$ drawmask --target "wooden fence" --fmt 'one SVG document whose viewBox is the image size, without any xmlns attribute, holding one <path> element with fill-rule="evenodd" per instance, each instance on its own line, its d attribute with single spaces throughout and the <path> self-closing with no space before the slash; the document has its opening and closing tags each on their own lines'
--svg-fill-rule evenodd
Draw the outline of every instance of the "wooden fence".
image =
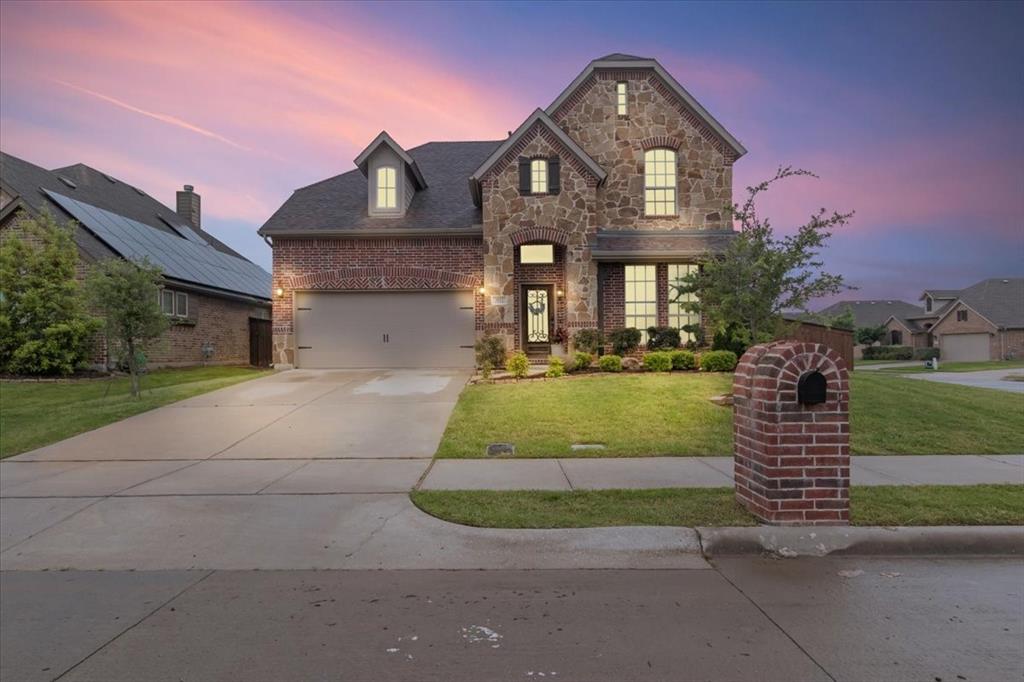
<svg viewBox="0 0 1024 682">
<path fill-rule="evenodd" d="M 854 368 L 854 336 L 852 331 L 830 327 L 812 322 L 793 320 L 789 320 L 793 328 L 787 336 L 801 341 L 824 344 L 832 348 L 843 357 L 850 371 Z"/>
</svg>

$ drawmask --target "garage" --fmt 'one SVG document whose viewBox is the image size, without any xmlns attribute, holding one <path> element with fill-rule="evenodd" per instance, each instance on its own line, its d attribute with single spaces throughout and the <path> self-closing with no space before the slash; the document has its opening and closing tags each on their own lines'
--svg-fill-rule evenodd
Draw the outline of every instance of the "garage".
<svg viewBox="0 0 1024 682">
<path fill-rule="evenodd" d="M 474 364 L 474 291 L 376 291 L 372 292 L 296 292 L 295 304 L 297 366 L 304 368 L 471 368 Z"/>
<path fill-rule="evenodd" d="M 986 361 L 990 359 L 990 335 L 986 333 L 973 333 L 969 334 L 945 334 L 941 336 L 941 359 L 948 362 L 961 361 Z"/>
</svg>

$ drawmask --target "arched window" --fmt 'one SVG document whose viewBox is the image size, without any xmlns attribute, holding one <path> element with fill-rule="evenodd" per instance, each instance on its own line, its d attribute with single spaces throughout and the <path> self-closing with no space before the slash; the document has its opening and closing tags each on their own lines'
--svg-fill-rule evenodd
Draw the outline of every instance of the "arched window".
<svg viewBox="0 0 1024 682">
<path fill-rule="evenodd" d="M 677 178 L 676 174 L 677 164 L 677 156 L 675 151 L 670 149 L 653 149 L 645 152 L 645 216 L 674 216 L 677 212 Z"/>
<path fill-rule="evenodd" d="M 377 168 L 376 199 L 376 207 L 380 209 L 393 209 L 397 208 L 397 194 L 396 171 L 395 167 L 385 166 Z"/>
</svg>

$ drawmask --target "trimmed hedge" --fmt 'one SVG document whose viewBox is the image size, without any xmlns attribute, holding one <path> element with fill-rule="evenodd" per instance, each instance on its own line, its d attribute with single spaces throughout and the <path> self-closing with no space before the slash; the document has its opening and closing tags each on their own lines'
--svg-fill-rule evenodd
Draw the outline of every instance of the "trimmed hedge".
<svg viewBox="0 0 1024 682">
<path fill-rule="evenodd" d="M 675 350 L 670 353 L 671 361 L 673 370 L 691 370 L 696 368 L 696 357 L 694 353 L 688 350 Z"/>
<path fill-rule="evenodd" d="M 624 328 L 612 332 L 607 336 L 608 342 L 612 348 L 613 354 L 621 356 L 626 355 L 635 350 L 639 347 L 642 337 L 640 330 L 633 328 Z"/>
<path fill-rule="evenodd" d="M 574 344 L 577 349 L 592 355 L 597 353 L 598 349 L 604 344 L 604 337 L 600 329 L 588 328 L 577 330 L 574 336 Z"/>
<path fill-rule="evenodd" d="M 670 353 L 662 351 L 646 353 L 643 358 L 643 365 L 646 370 L 657 372 L 667 372 L 672 370 L 672 358 Z"/>
<path fill-rule="evenodd" d="M 914 350 L 913 359 L 916 360 L 923 360 L 925 361 L 940 358 L 940 348 L 928 347 L 926 348 L 918 348 Z"/>
<path fill-rule="evenodd" d="M 483 368 L 488 365 L 491 369 L 503 367 L 506 361 L 507 355 L 505 344 L 503 338 L 499 336 L 486 334 L 476 341 L 474 346 L 477 368 Z"/>
<path fill-rule="evenodd" d="M 871 346 L 863 349 L 863 360 L 912 360 L 914 355 L 914 349 L 908 346 Z"/>
<path fill-rule="evenodd" d="M 710 372 L 728 372 L 734 370 L 738 362 L 738 358 L 734 352 L 725 350 L 714 350 L 703 353 L 700 357 L 700 370 Z"/>
<path fill-rule="evenodd" d="M 549 378 L 556 378 L 564 376 L 566 373 L 564 361 L 561 357 L 554 356 L 550 356 L 547 370 L 544 375 Z"/>
<path fill-rule="evenodd" d="M 670 350 L 680 347 L 680 334 L 678 328 L 653 326 L 647 329 L 648 336 L 647 347 L 650 351 L 661 350 Z"/>
<path fill-rule="evenodd" d="M 506 361 L 505 366 L 506 370 L 516 379 L 524 378 L 527 374 L 529 367 L 529 361 L 525 353 L 519 351 L 510 355 Z"/>
<path fill-rule="evenodd" d="M 576 351 L 574 356 L 572 368 L 573 371 L 578 371 L 588 369 L 593 363 L 593 355 L 587 352 Z"/>
<path fill-rule="evenodd" d="M 603 355 L 598 360 L 598 365 L 601 371 L 608 372 L 620 372 L 623 370 L 621 357 L 617 355 Z"/>
</svg>

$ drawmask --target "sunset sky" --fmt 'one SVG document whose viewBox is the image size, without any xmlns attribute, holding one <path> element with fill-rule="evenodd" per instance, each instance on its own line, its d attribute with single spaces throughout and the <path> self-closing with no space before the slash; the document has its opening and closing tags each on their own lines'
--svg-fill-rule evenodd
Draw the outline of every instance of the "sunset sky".
<svg viewBox="0 0 1024 682">
<path fill-rule="evenodd" d="M 82 162 L 118 177 L 170 205 L 179 186 L 192 183 L 203 198 L 204 227 L 269 269 L 271 252 L 255 232 L 294 189 L 353 168 L 352 159 L 383 128 L 407 148 L 432 140 L 501 139 L 537 107 L 546 107 L 591 59 L 616 51 L 657 58 L 750 152 L 735 165 L 735 199 L 782 163 L 811 169 L 820 179 L 801 179 L 776 188 L 761 208 L 782 231 L 819 206 L 858 212 L 853 223 L 835 238 L 825 260 L 861 289 L 847 297 L 915 299 L 922 288 L 959 288 L 986 277 L 1024 275 L 1024 46 L 1024 3 L 786 4 L 493 3 L 408 4 L 4 3 L 0 6 L 0 148 L 46 168 Z"/>
</svg>

